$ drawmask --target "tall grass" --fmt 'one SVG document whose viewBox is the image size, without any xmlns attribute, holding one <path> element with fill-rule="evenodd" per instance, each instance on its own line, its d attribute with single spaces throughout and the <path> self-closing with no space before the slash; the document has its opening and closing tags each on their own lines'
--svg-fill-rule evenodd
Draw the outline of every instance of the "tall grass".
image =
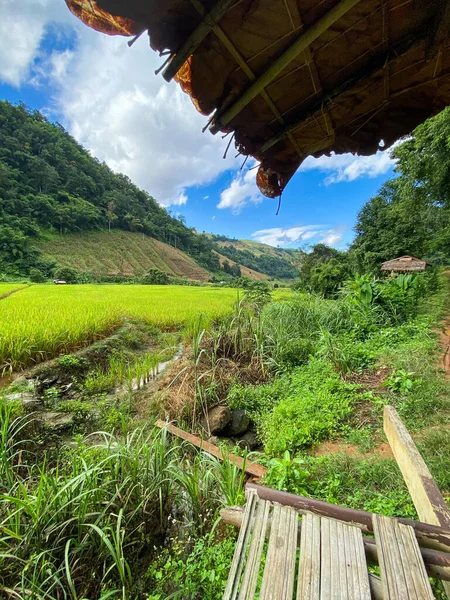
<svg viewBox="0 0 450 600">
<path fill-rule="evenodd" d="M 2 435 L 0 439 L 0 596 L 38 600 L 135 597 L 140 575 L 138 557 L 150 551 L 163 540 L 168 523 L 168 516 L 183 491 L 188 489 L 183 479 L 191 472 L 192 493 L 185 494 L 183 501 L 193 519 L 198 519 L 195 488 L 208 481 L 208 489 L 228 490 L 229 497 L 236 485 L 235 495 L 242 494 L 242 480 L 226 469 L 214 468 L 198 453 L 189 463 L 186 445 L 170 443 L 166 431 L 137 429 L 120 439 L 104 432 L 96 434 L 97 443 L 64 450 L 56 460 L 52 457 L 33 463 L 21 441 L 27 423 L 22 420 L 11 420 L 11 413 L 7 406 L 1 405 Z M 202 506 L 207 510 L 215 510 L 218 497 L 224 498 L 222 493 L 211 495 L 205 492 Z"/>
</svg>

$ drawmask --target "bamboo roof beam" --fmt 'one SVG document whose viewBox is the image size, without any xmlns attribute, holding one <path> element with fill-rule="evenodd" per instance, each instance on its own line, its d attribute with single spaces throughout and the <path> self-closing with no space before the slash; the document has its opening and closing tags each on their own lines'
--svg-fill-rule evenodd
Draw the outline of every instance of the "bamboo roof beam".
<svg viewBox="0 0 450 600">
<path fill-rule="evenodd" d="M 294 121 L 281 130 L 271 138 L 264 143 L 260 149 L 260 153 L 264 153 L 270 148 L 289 135 L 293 134 L 306 120 L 314 116 L 317 112 L 321 111 L 337 97 L 347 90 L 368 79 L 382 68 L 386 69 L 391 63 L 397 60 L 403 55 L 407 53 L 416 43 L 420 43 L 415 35 L 408 35 L 407 37 L 390 50 L 387 54 L 383 53 L 370 59 L 362 69 L 357 74 L 319 98 L 310 108 L 300 113 Z"/>
<path fill-rule="evenodd" d="M 184 63 L 194 52 L 215 25 L 221 19 L 236 0 L 218 0 L 210 12 L 204 15 L 198 25 L 179 49 L 174 55 L 172 59 L 164 70 L 162 74 L 166 81 L 170 82 Z"/>
<path fill-rule="evenodd" d="M 214 117 L 214 121 L 210 128 L 211 132 L 215 134 L 236 116 L 265 88 L 302 52 L 307 48 L 336 22 L 357 4 L 361 0 L 340 0 L 337 4 L 307 30 L 276 60 L 272 64 L 234 103 L 230 106 L 222 110 L 218 109 Z"/>
<path fill-rule="evenodd" d="M 256 76 L 232 42 L 219 25 L 215 25 L 212 29 L 219 40 L 228 51 L 245 74 L 252 82 L 256 80 Z M 285 125 L 285 122 L 283 118 L 267 92 L 264 89 L 261 94 L 266 103 L 272 111 L 276 119 L 281 125 Z M 206 10 L 200 0 L 190 0 L 191 3 L 202 17 L 206 14 Z M 292 134 L 287 136 L 300 157 L 304 156 Z"/>
</svg>

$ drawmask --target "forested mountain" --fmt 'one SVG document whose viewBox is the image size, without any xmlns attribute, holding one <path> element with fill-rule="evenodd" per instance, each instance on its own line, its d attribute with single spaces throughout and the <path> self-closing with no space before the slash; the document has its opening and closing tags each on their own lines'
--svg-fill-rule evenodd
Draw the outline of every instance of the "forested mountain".
<svg viewBox="0 0 450 600">
<path fill-rule="evenodd" d="M 185 226 L 183 217 L 174 218 L 146 192 L 136 187 L 125 175 L 113 173 L 108 166 L 94 158 L 60 125 L 51 124 L 39 111 L 31 111 L 24 105 L 13 105 L 0 100 L 0 271 L 12 274 L 28 275 L 30 268 L 36 268 L 48 277 L 55 263 L 44 258 L 38 249 L 36 241 L 49 233 L 67 234 L 116 229 L 132 232 L 141 232 L 187 253 L 211 273 L 224 272 L 215 250 L 222 251 L 212 239 Z M 261 260 L 255 270 L 277 278 L 293 276 L 292 271 L 284 261 L 270 261 L 266 264 Z M 238 264 L 229 275 L 239 275 Z"/>
<path fill-rule="evenodd" d="M 370 199 L 360 211 L 355 229 L 357 236 L 350 249 L 359 270 L 369 271 L 378 269 L 383 261 L 407 254 L 425 258 L 435 265 L 450 263 L 450 107 L 439 114 L 420 125 L 409 138 L 393 150 L 393 155 L 397 160 L 396 172 L 397 176 L 383 185 L 377 195 Z"/>
</svg>

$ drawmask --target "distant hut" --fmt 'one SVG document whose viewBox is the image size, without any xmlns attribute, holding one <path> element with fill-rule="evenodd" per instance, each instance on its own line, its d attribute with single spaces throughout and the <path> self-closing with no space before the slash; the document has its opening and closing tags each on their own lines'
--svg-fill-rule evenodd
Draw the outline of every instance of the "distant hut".
<svg viewBox="0 0 450 600">
<path fill-rule="evenodd" d="M 427 266 L 431 266 L 430 263 L 418 258 L 412 256 L 406 255 L 407 256 L 402 256 L 392 260 L 384 262 L 381 266 L 381 271 L 389 271 L 393 273 L 424 272 Z"/>
</svg>

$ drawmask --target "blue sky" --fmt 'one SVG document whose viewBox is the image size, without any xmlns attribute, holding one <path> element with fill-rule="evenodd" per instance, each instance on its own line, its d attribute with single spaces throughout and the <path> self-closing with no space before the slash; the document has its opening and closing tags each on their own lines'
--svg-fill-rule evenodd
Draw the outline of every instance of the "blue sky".
<svg viewBox="0 0 450 600">
<path fill-rule="evenodd" d="M 185 215 L 188 224 L 200 231 L 209 231 L 239 238 L 253 239 L 286 247 L 303 247 L 322 241 L 343 249 L 353 239 L 353 229 L 359 209 L 392 174 L 393 164 L 387 152 L 372 157 L 334 156 L 318 159 L 308 158 L 291 180 L 283 195 L 281 209 L 276 217 L 277 201 L 260 196 L 255 183 L 256 170 L 239 170 L 242 159 L 236 160 L 230 150 L 227 160 L 222 159 L 227 140 L 200 131 L 205 121 L 175 83 L 168 84 L 154 73 L 163 60 L 148 48 L 148 40 L 144 35 L 129 49 L 123 37 L 110 37 L 91 31 L 70 14 L 63 0 L 1 0 L 0 5 L 0 97 L 13 102 L 21 101 L 34 109 L 41 110 L 50 120 L 59 122 L 95 156 L 104 161 L 113 169 L 124 173 L 174 213 Z"/>
</svg>

